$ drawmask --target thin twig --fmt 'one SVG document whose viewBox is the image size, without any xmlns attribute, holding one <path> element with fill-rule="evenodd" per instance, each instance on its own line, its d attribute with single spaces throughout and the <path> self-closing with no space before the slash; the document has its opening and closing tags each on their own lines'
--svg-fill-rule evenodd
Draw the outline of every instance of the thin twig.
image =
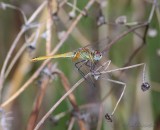
<svg viewBox="0 0 160 130">
<path fill-rule="evenodd" d="M 43 99 L 44 95 L 46 91 L 45 92 L 47 85 L 48 87 L 49 79 L 47 76 L 44 76 L 44 77 L 41 84 L 38 88 L 39 88 L 36 98 L 36 100 L 34 102 L 33 110 L 32 111 L 29 118 L 28 124 L 26 130 L 33 130 L 36 124 L 38 117 L 40 109 Z"/>
<path fill-rule="evenodd" d="M 156 11 L 156 13 L 159 26 L 159 30 L 160 28 L 160 10 L 157 6 Z"/>
<path fill-rule="evenodd" d="M 68 130 L 72 130 L 73 126 L 75 122 L 75 118 L 73 117 L 71 117 L 68 128 L 66 129 Z"/>
<path fill-rule="evenodd" d="M 5 80 L 7 78 L 11 70 L 15 64 L 18 59 L 24 51 L 25 50 L 27 46 L 27 42 L 28 42 L 33 38 L 34 34 L 32 34 L 28 39 L 26 43 L 25 42 L 15 56 L 9 65 L 6 71 L 5 76 Z"/>
<path fill-rule="evenodd" d="M 25 24 L 27 22 L 27 18 L 23 10 L 13 5 L 2 2 L 0 2 L 0 7 L 3 9 L 9 8 L 14 9 L 20 12 L 22 15 L 24 22 Z"/>
<path fill-rule="evenodd" d="M 61 71 L 58 71 L 54 73 L 57 73 L 60 77 L 61 81 L 66 92 L 70 90 L 71 87 L 70 86 L 69 82 L 65 76 Z M 71 93 L 71 95 L 70 93 L 68 97 L 69 99 L 69 100 L 73 107 L 74 111 L 78 113 L 79 111 L 79 110 L 75 97 L 73 93 Z M 79 123 L 80 130 L 86 130 L 84 122 L 82 120 L 78 120 L 78 125 Z"/>
<path fill-rule="evenodd" d="M 50 79 L 49 76 L 44 75 L 42 79 L 42 84 L 40 85 L 40 89 L 38 90 L 37 97 L 34 102 L 33 110 L 32 111 L 30 115 L 27 127 L 27 130 L 33 130 L 36 124 L 38 117 L 41 106 L 44 96 L 45 93 Z M 52 21 L 51 10 L 52 10 L 51 8 L 52 0 L 48 0 L 48 10 L 47 14 L 48 14 L 46 26 L 47 28 L 46 44 L 46 50 L 47 54 L 49 54 L 51 49 L 51 39 L 52 33 L 51 29 L 52 25 Z M 52 68 L 50 62 L 47 67 L 49 71 L 53 72 L 51 71 L 55 70 L 55 66 L 54 68 Z M 54 70 L 51 70 L 52 69 Z"/>
<path fill-rule="evenodd" d="M 151 23 L 151 21 L 153 18 L 154 13 L 156 8 L 157 2 L 157 0 L 154 0 L 152 4 L 152 8 L 150 14 L 148 18 L 148 23 Z"/>
<path fill-rule="evenodd" d="M 12 55 L 12 53 L 16 46 L 19 40 L 25 31 L 24 28 L 22 29 L 21 30 L 18 34 L 11 47 L 9 51 L 8 52 L 3 65 L 1 70 L 0 77 L 0 101 L 1 99 L 2 91 L 4 80 L 4 74 L 8 63 L 10 58 Z"/>
<path fill-rule="evenodd" d="M 70 90 L 70 86 L 69 82 L 66 77 L 61 71 L 58 71 L 53 73 L 57 73 L 60 77 L 61 81 L 66 92 L 69 90 Z M 75 97 L 73 93 L 71 93 L 68 97 L 70 102 L 75 110 L 78 111 L 78 105 L 77 105 Z"/>
<path fill-rule="evenodd" d="M 65 98 L 66 100 L 66 96 L 67 98 L 69 94 L 70 95 L 84 80 L 84 78 L 81 78 L 74 86 L 61 97 L 51 108 L 44 116 L 38 123 L 34 129 L 34 130 L 38 130 L 40 127 L 44 122 L 51 114 L 61 103 Z"/>
<path fill-rule="evenodd" d="M 128 59 L 126 63 L 123 65 L 124 67 L 129 65 L 133 59 L 144 46 L 146 44 L 141 44 L 138 48 L 137 46 L 137 50 L 136 48 L 133 53 L 132 52 Z"/>
<path fill-rule="evenodd" d="M 4 75 L 7 65 L 12 54 L 14 49 L 15 49 L 16 46 L 21 37 L 24 33 L 26 30 L 25 28 L 22 28 L 20 31 L 12 44 L 12 45 L 8 52 L 3 65 L 1 70 L 0 77 L 0 100 L 1 98 L 1 94 L 3 86 L 4 80 Z M 39 7 L 33 14 L 26 23 L 27 25 L 31 23 L 40 12 L 44 7 L 46 3 L 47 2 L 43 2 L 41 6 L 39 6 Z"/>
<path fill-rule="evenodd" d="M 47 32 L 46 45 L 46 55 L 48 55 L 49 54 L 51 50 L 51 46 L 52 34 L 52 27 L 51 29 L 52 25 L 52 10 L 54 9 L 51 9 L 55 6 L 51 6 L 53 5 L 51 4 L 55 2 L 52 2 L 56 0 L 48 0 L 48 9 L 47 7 L 48 11 L 47 15 L 48 13 L 48 15 L 46 27 L 47 28 Z"/>
<path fill-rule="evenodd" d="M 6 71 L 4 78 L 5 80 L 7 78 L 10 72 L 18 59 L 22 54 L 26 48 L 27 46 L 27 44 L 24 44 L 19 50 L 9 65 Z"/>
<path fill-rule="evenodd" d="M 152 21 L 154 12 L 155 12 L 157 0 L 153 0 L 155 1 L 152 3 L 152 8 L 149 16 L 147 21 L 148 25 L 147 23 L 144 33 L 143 39 L 143 43 L 138 47 L 137 46 L 137 50 L 136 48 L 131 55 L 129 57 L 127 61 L 124 65 L 124 67 L 129 65 L 133 59 L 144 46 L 145 44 L 146 46 L 146 40 L 147 34 L 151 21 Z"/>
<path fill-rule="evenodd" d="M 91 73 L 89 73 L 85 75 L 83 79 L 82 77 L 74 86 L 73 84 L 73 87 L 64 94 L 51 108 L 43 117 L 39 122 L 35 128 L 34 130 L 38 130 L 40 127 L 44 122 L 51 114 L 59 105 L 60 103 L 61 105 L 61 102 L 75 90 L 84 80 L 84 79 L 88 77 Z M 102 67 L 101 65 L 99 68 L 98 67 L 96 71 L 100 70 Z M 122 68 L 125 69 L 127 68 Z M 108 72 L 110 71 L 105 71 Z M 114 71 L 113 69 L 112 71 Z"/>
<path fill-rule="evenodd" d="M 132 28 L 131 28 L 117 36 L 114 40 L 112 40 L 109 44 L 102 52 L 103 53 L 107 51 L 108 51 L 108 49 L 118 41 L 123 38 L 123 37 L 127 35 L 131 32 L 135 30 L 145 26 L 148 25 L 148 22 L 144 22 L 144 23 L 138 25 Z"/>
<path fill-rule="evenodd" d="M 2 106 L 0 107 L 4 107 L 19 96 L 34 80 L 34 78 L 35 80 L 41 71 L 48 63 L 51 59 L 49 59 L 43 62 L 43 63 L 37 70 L 30 78 L 29 80 L 28 78 L 28 82 L 27 80 L 22 87 L 13 95 L 6 101 L 0 105 Z M 73 23 L 68 30 L 63 38 L 52 51 L 50 55 L 54 55 L 59 49 L 63 44 L 68 37 L 69 35 L 80 20 L 83 16 L 82 14 L 79 14 Z M 94 2 L 96 0 L 92 0 L 86 5 L 85 9 L 88 10 Z"/>
</svg>

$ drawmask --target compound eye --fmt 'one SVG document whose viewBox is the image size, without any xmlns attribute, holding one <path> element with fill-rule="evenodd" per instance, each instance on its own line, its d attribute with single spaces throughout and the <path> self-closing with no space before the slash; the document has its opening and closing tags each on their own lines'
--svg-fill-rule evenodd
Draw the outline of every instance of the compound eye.
<svg viewBox="0 0 160 130">
<path fill-rule="evenodd" d="M 95 54 L 98 55 L 100 54 L 99 51 L 95 51 Z"/>
</svg>

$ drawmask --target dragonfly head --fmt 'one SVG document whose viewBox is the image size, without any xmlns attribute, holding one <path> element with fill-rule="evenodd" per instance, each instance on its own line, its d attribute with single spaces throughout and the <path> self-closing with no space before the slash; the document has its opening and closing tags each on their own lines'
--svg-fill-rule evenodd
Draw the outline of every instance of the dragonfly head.
<svg viewBox="0 0 160 130">
<path fill-rule="evenodd" d="M 93 58 L 95 61 L 99 61 L 102 57 L 102 53 L 96 50 L 95 49 Z"/>
</svg>

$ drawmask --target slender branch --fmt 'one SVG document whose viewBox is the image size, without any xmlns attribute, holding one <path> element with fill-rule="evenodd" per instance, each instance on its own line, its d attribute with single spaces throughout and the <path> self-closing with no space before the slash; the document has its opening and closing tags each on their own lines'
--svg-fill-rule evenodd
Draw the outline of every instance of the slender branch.
<svg viewBox="0 0 160 130">
<path fill-rule="evenodd" d="M 0 77 L 0 100 L 1 98 L 1 94 L 3 86 L 4 80 L 4 75 L 7 65 L 9 61 L 9 59 L 10 59 L 14 49 L 15 49 L 16 46 L 21 37 L 24 33 L 26 30 L 25 28 L 22 28 L 20 31 L 12 44 L 12 45 L 8 52 L 5 60 L 1 70 Z M 40 12 L 44 7 L 46 3 L 47 2 L 43 2 L 41 6 L 37 9 L 26 23 L 27 25 L 31 23 Z"/>
<path fill-rule="evenodd" d="M 32 111 L 30 115 L 27 127 L 27 130 L 33 130 L 36 124 L 38 117 L 42 102 L 47 88 L 50 78 L 49 76 L 43 75 L 42 78 L 40 87 L 39 87 L 40 89 L 38 90 L 37 97 L 34 102 L 33 110 Z M 46 48 L 47 56 L 50 52 L 51 48 L 51 39 L 52 33 L 51 29 L 52 25 L 52 18 L 51 11 L 54 6 L 52 7 L 51 5 L 54 0 L 50 0 L 46 1 L 48 2 L 48 10 L 47 14 L 48 14 L 46 26 L 47 28 L 46 44 Z M 48 70 L 51 71 L 51 72 L 55 70 L 55 67 L 51 67 L 51 66 L 50 62 L 47 67 Z"/>
<path fill-rule="evenodd" d="M 8 100 L 1 104 L 1 107 L 4 107 L 19 96 L 33 81 L 33 80 L 37 78 L 42 69 L 46 66 L 51 59 L 47 59 L 49 60 L 44 61 L 42 64 L 37 70 L 30 78 L 31 79 L 27 79 L 29 80 L 25 82 L 23 86 L 21 86 L 21 87 L 15 94 L 11 96 Z M 83 16 L 83 14 L 79 14 L 79 16 L 77 16 L 77 17 L 68 30 L 63 38 L 52 51 L 50 55 L 54 55 L 63 44 L 68 37 L 69 35 L 80 20 Z M 96 0 L 90 0 L 88 4 L 86 5 L 85 9 L 88 10 L 94 2 Z"/>
<path fill-rule="evenodd" d="M 123 37 L 127 35 L 131 32 L 142 27 L 144 27 L 148 25 L 148 22 L 145 22 L 143 23 L 131 28 L 117 36 L 114 40 L 112 40 L 109 44 L 102 52 L 103 53 L 107 51 L 108 51 L 108 49 L 118 41 L 123 38 Z"/>
<path fill-rule="evenodd" d="M 38 87 L 39 89 L 35 100 L 34 103 L 33 109 L 31 113 L 27 124 L 28 124 L 26 130 L 33 130 L 36 124 L 38 117 L 40 109 L 44 96 L 44 95 L 46 91 L 45 92 L 47 85 L 48 87 L 49 80 L 50 79 L 46 76 L 45 75 L 40 86 Z"/>
<path fill-rule="evenodd" d="M 39 122 L 34 129 L 34 130 L 38 130 L 40 127 L 44 122 L 51 114 L 61 103 L 64 99 L 67 99 L 65 98 L 69 96 L 68 95 L 72 93 L 84 80 L 84 78 L 81 78 L 74 86 L 61 97 L 51 108 L 44 116 Z"/>
<path fill-rule="evenodd" d="M 72 116 L 69 122 L 69 125 L 67 129 L 68 130 L 72 130 L 73 126 L 75 122 L 75 118 L 73 117 Z"/>
<path fill-rule="evenodd" d="M 3 65 L 1 70 L 0 77 L 0 99 L 1 101 L 2 87 L 3 89 L 4 78 L 4 74 L 8 63 L 10 58 L 12 55 L 12 53 L 16 46 L 19 40 L 25 31 L 24 28 L 22 29 L 21 30 L 18 34 L 11 47 L 9 51 L 10 52 L 8 52 Z"/>
<path fill-rule="evenodd" d="M 69 82 L 64 74 L 60 71 L 56 72 L 54 73 L 56 73 L 60 76 L 61 80 L 61 81 L 66 92 L 70 90 L 71 87 L 70 86 Z M 79 111 L 79 110 L 75 97 L 73 93 L 70 93 L 68 96 L 69 100 L 73 107 L 74 111 L 78 113 Z M 86 130 L 84 122 L 82 120 L 78 120 L 78 125 L 79 123 L 80 130 Z"/>
<path fill-rule="evenodd" d="M 44 122 L 51 114 L 59 105 L 60 103 L 61 105 L 61 102 L 75 90 L 84 80 L 84 79 L 88 77 L 91 73 L 87 73 L 89 74 L 86 74 L 84 78 L 82 78 L 70 89 L 54 104 L 51 108 L 43 117 L 39 122 L 35 128 L 34 130 L 38 130 L 40 127 Z M 96 71 L 100 70 L 102 67 L 101 65 L 100 67 L 98 67 Z M 106 71 L 107 73 L 110 71 Z M 125 68 L 124 68 L 122 69 L 127 69 Z M 113 69 L 112 71 L 114 71 Z"/>
<path fill-rule="evenodd" d="M 152 8 L 149 16 L 147 22 L 149 24 L 147 24 L 145 29 L 143 38 L 143 42 L 138 48 L 133 51 L 133 52 L 129 57 L 127 61 L 124 65 L 124 67 L 129 65 L 133 59 L 144 46 L 146 43 L 146 39 L 148 30 L 151 22 L 153 18 L 153 15 L 156 9 L 157 0 L 154 0 L 153 4 L 152 2 Z"/>
<path fill-rule="evenodd" d="M 129 65 L 133 59 L 144 46 L 146 44 L 142 44 L 138 47 L 136 48 L 138 49 L 134 50 L 134 51 L 129 57 L 126 63 L 123 65 L 124 67 Z"/>
<path fill-rule="evenodd" d="M 47 32 L 46 45 L 46 54 L 48 55 L 49 54 L 51 50 L 51 46 L 52 34 L 52 28 L 51 30 L 52 24 L 52 12 L 54 5 L 52 7 L 52 2 L 53 4 L 55 0 L 48 0 L 48 9 L 47 7 L 48 11 L 47 15 L 48 13 L 48 15 L 46 27 L 47 28 Z"/>
<path fill-rule="evenodd" d="M 153 18 L 154 13 L 156 8 L 157 0 L 154 0 L 152 4 L 152 8 L 150 14 L 148 18 L 148 23 L 150 23 Z"/>
<path fill-rule="evenodd" d="M 13 59 L 9 65 L 6 71 L 5 76 L 5 80 L 7 78 L 11 70 L 15 64 L 18 59 L 24 51 L 25 50 L 27 46 L 27 42 L 30 42 L 34 35 L 33 33 L 28 39 L 26 43 L 23 44 L 19 51 L 18 51 Z"/>
<path fill-rule="evenodd" d="M 58 71 L 53 73 L 57 73 L 60 77 L 61 81 L 66 92 L 70 89 L 70 85 L 69 82 L 66 77 L 61 71 Z M 68 97 L 70 102 L 75 110 L 78 111 L 78 105 L 77 105 L 75 97 L 73 93 L 71 93 Z"/>
</svg>

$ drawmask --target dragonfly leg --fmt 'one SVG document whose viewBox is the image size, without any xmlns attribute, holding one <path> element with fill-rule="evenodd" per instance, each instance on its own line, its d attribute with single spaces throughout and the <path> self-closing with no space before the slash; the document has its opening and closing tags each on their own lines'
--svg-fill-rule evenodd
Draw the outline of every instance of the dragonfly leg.
<svg viewBox="0 0 160 130">
<path fill-rule="evenodd" d="M 89 61 L 88 60 L 85 64 L 86 66 L 90 68 L 91 75 L 95 78 L 93 79 L 96 79 L 96 81 L 101 74 L 100 73 L 100 71 L 95 71 L 96 62 L 95 64 L 95 62 L 93 63 Z M 98 72 L 99 72 L 99 73 L 98 74 Z"/>
<path fill-rule="evenodd" d="M 96 64 L 94 63 L 96 62 L 93 63 L 88 60 L 85 64 L 86 66 L 90 68 L 90 72 L 93 72 L 94 69 Z"/>
<path fill-rule="evenodd" d="M 76 63 L 75 62 L 75 66 L 78 70 L 81 75 L 85 80 L 88 84 L 95 87 L 95 84 L 89 80 L 86 79 L 85 75 L 81 69 L 82 66 L 88 62 L 88 60 L 84 60 L 80 61 Z M 81 63 L 81 65 L 79 67 L 78 65 Z"/>
<path fill-rule="evenodd" d="M 88 61 L 84 60 L 75 63 L 75 67 L 79 70 Z M 81 63 L 81 64 L 80 63 Z M 80 64 L 80 65 L 79 64 Z M 78 65 L 79 65 L 79 66 Z"/>
<path fill-rule="evenodd" d="M 96 79 L 97 80 L 101 74 L 99 70 L 96 70 L 95 72 L 96 62 L 93 63 L 88 60 L 85 64 L 86 66 L 90 68 L 91 75 L 95 78 L 93 79 Z M 103 66 L 102 65 L 102 67 L 103 67 Z"/>
<path fill-rule="evenodd" d="M 111 60 L 106 61 L 108 62 L 102 63 L 104 64 L 97 63 L 99 64 L 98 67 L 99 68 L 94 69 L 96 70 L 92 72 L 92 76 L 95 77 L 93 78 L 97 80 L 100 76 L 101 75 L 101 71 L 107 70 L 111 62 Z M 97 64 L 94 65 L 97 66 Z"/>
</svg>

